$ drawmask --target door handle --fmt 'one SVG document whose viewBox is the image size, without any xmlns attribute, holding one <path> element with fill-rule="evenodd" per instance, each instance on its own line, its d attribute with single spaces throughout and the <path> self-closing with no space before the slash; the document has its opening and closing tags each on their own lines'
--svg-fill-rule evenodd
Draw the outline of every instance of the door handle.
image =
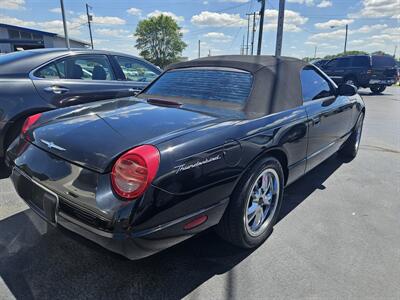
<svg viewBox="0 0 400 300">
<path fill-rule="evenodd" d="M 133 95 L 139 94 L 137 93 L 141 92 L 141 89 L 130 88 L 129 87 L 128 92 L 133 93 L 135 94 Z"/>
<path fill-rule="evenodd" d="M 319 126 L 321 122 L 321 117 L 319 116 L 315 116 L 317 117 L 313 117 L 312 120 L 312 124 L 315 126 Z"/>
<path fill-rule="evenodd" d="M 44 91 L 49 92 L 56 94 L 62 94 L 68 92 L 69 90 L 68 88 L 57 86 L 51 86 L 44 88 Z"/>
</svg>

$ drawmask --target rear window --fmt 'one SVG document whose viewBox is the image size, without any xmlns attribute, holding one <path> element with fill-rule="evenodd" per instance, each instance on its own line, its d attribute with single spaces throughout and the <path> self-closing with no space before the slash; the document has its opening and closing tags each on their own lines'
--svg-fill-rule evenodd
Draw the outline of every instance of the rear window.
<svg viewBox="0 0 400 300">
<path fill-rule="evenodd" d="M 393 57 L 387 56 L 372 56 L 372 66 L 375 67 L 394 67 L 395 65 L 395 61 Z"/>
<path fill-rule="evenodd" d="M 192 99 L 207 100 L 222 102 L 228 102 L 242 105 L 245 103 L 251 91 L 253 78 L 250 73 L 234 69 L 213 69 L 192 68 L 188 69 L 172 70 L 165 73 L 151 86 L 144 93 L 148 95 L 155 95 L 167 97 L 175 97 Z"/>
</svg>

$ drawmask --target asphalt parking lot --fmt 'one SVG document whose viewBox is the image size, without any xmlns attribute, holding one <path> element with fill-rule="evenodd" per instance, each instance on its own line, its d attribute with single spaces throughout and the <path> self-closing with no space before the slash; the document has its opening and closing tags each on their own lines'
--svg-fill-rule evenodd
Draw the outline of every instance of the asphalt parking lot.
<svg viewBox="0 0 400 300">
<path fill-rule="evenodd" d="M 49 227 L 30 210 L 18 197 L 8 179 L 0 180 L 0 299 L 57 299 L 118 298 L 133 299 L 245 299 L 400 299 L 400 87 L 391 87 L 380 96 L 370 95 L 368 89 L 360 92 L 365 100 L 367 111 L 359 156 L 348 164 L 334 156 L 286 189 L 283 211 L 271 237 L 260 247 L 253 251 L 243 251 L 222 241 L 211 231 L 152 257 L 139 261 L 128 261 L 72 234 L 63 234 L 57 229 Z"/>
</svg>

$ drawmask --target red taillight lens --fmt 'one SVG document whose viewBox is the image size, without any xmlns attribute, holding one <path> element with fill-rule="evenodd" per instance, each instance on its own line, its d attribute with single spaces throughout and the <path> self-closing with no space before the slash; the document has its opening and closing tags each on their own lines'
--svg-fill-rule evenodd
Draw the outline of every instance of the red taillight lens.
<svg viewBox="0 0 400 300">
<path fill-rule="evenodd" d="M 22 127 L 22 128 L 21 132 L 24 136 L 28 130 L 39 120 L 42 114 L 43 113 L 40 113 L 33 115 L 27 118 L 24 123 Z"/>
<path fill-rule="evenodd" d="M 124 154 L 117 160 L 112 169 L 111 178 L 113 188 L 116 193 L 123 198 L 131 200 L 142 195 L 153 180 L 157 173 L 160 161 L 160 155 L 158 150 L 156 147 L 149 145 L 143 145 L 129 151 Z"/>
</svg>

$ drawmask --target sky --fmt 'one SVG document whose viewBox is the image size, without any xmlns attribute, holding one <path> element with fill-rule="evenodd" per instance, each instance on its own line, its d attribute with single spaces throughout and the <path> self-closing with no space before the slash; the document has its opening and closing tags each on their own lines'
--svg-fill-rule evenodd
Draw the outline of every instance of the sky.
<svg viewBox="0 0 400 300">
<path fill-rule="evenodd" d="M 247 13 L 259 11 L 260 3 L 254 0 L 64 0 L 70 37 L 82 40 L 89 41 L 85 4 L 87 3 L 92 7 L 93 21 L 94 48 L 112 50 L 138 55 L 133 34 L 137 25 L 140 20 L 163 13 L 172 17 L 177 21 L 183 34 L 183 40 L 189 45 L 182 54 L 192 59 L 198 57 L 198 41 L 200 40 L 201 56 L 227 54 L 239 54 L 242 43 L 247 33 Z M 298 57 L 314 57 L 316 49 L 318 57 L 343 52 L 345 33 L 345 25 L 348 24 L 349 31 L 348 40 L 348 50 L 360 50 L 371 52 L 381 50 L 393 55 L 396 45 L 400 46 L 400 31 L 399 27 L 400 11 L 400 0 L 286 0 L 285 18 L 282 55 Z M 0 23 L 22 26 L 62 34 L 63 30 L 59 0 L 0 0 Z M 266 0 L 266 7 L 262 54 L 274 54 L 279 0 Z M 255 45 L 257 45 L 257 31 Z M 400 52 L 399 47 L 397 57 Z"/>
</svg>

